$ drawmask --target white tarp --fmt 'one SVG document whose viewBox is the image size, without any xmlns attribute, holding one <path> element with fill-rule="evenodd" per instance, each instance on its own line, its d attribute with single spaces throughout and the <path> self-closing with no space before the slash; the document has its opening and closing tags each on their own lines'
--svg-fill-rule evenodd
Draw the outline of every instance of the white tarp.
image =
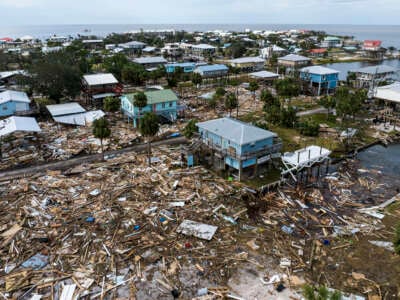
<svg viewBox="0 0 400 300">
<path fill-rule="evenodd" d="M 0 136 L 4 136 L 12 133 L 17 131 L 34 132 L 40 132 L 41 130 L 35 118 L 29 117 L 21 117 L 13 116 L 6 119 L 0 121 Z"/>
<path fill-rule="evenodd" d="M 191 236 L 194 236 L 198 238 L 207 240 L 211 240 L 215 233 L 218 228 L 219 227 L 188 220 L 184 220 L 179 226 L 177 229 L 177 232 L 180 233 Z"/>
</svg>

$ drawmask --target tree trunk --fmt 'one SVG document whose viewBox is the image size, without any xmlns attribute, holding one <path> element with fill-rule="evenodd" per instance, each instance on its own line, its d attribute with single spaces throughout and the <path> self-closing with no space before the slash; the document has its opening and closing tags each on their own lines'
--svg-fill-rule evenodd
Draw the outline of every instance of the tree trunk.
<svg viewBox="0 0 400 300">
<path fill-rule="evenodd" d="M 148 143 L 148 164 L 150 168 L 151 165 L 151 141 L 149 138 Z"/>
<path fill-rule="evenodd" d="M 0 135 L 0 162 L 2 159 L 2 138 Z"/>
<path fill-rule="evenodd" d="M 102 160 L 104 161 L 105 160 L 104 153 L 103 143 L 103 139 L 101 138 L 100 140 L 101 146 Z"/>
</svg>

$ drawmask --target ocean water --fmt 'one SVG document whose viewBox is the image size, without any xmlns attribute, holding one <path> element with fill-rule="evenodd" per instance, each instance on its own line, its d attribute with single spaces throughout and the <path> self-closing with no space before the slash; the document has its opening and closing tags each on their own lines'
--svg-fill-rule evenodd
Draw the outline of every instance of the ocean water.
<svg viewBox="0 0 400 300">
<path fill-rule="evenodd" d="M 246 29 L 257 30 L 281 30 L 298 29 L 321 30 L 328 32 L 326 33 L 334 34 L 352 36 L 359 40 L 374 39 L 382 40 L 385 47 L 393 46 L 400 49 L 400 25 L 389 26 L 385 25 L 342 25 L 310 24 L 107 24 L 82 24 L 80 25 L 55 25 L 0 27 L 0 36 L 3 37 L 7 36 L 15 38 L 21 37 L 25 35 L 30 35 L 36 38 L 43 39 L 47 38 L 55 34 L 57 35 L 68 36 L 86 35 L 90 34 L 102 37 L 114 32 L 119 33 L 142 29 L 146 30 L 151 29 L 170 29 L 190 31 L 228 30 L 243 31 Z M 85 29 L 90 30 L 90 33 L 84 32 Z"/>
<path fill-rule="evenodd" d="M 377 169 L 387 175 L 392 176 L 398 181 L 400 174 L 400 155 L 399 157 L 400 149 L 400 144 L 393 144 L 386 147 L 380 145 L 374 146 L 366 150 L 359 153 L 357 157 L 361 163 L 362 167 L 366 169 Z M 397 187 L 400 188 L 400 186 Z"/>
<path fill-rule="evenodd" d="M 387 59 L 389 60 L 384 60 L 380 62 L 351 62 L 335 63 L 323 65 L 325 66 L 332 69 L 340 71 L 339 76 L 339 80 L 346 81 L 347 77 L 349 71 L 353 71 L 363 67 L 371 66 L 375 66 L 381 64 L 388 65 L 395 68 L 395 69 L 400 70 L 400 60 L 398 59 Z M 395 73 L 394 79 L 400 80 L 400 73 L 399 71 L 396 75 Z"/>
</svg>

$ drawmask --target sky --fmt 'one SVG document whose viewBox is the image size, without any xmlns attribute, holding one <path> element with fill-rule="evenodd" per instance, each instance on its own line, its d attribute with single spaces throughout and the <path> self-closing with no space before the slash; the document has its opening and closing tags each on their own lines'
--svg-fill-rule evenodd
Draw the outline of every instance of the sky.
<svg viewBox="0 0 400 300">
<path fill-rule="evenodd" d="M 0 26 L 27 25 L 72 24 L 191 24 L 201 23 L 222 24 L 277 24 L 354 24 L 369 25 L 373 24 L 392 25 L 400 25 L 400 0 L 0 0 Z"/>
</svg>

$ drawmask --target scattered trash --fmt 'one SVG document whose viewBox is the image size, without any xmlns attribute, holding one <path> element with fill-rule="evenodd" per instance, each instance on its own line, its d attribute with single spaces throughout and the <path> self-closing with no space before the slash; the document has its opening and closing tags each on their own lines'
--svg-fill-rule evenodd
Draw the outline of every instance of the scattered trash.
<svg viewBox="0 0 400 300">
<path fill-rule="evenodd" d="M 187 235 L 191 235 L 200 238 L 200 239 L 211 240 L 215 233 L 218 227 L 197 222 L 189 220 L 184 220 L 177 229 L 177 232 L 180 233 Z"/>
<path fill-rule="evenodd" d="M 29 268 L 35 270 L 39 270 L 44 268 L 48 263 L 48 256 L 44 255 L 40 253 L 38 253 L 36 254 L 24 262 L 22 263 L 22 267 L 25 268 Z"/>
</svg>

